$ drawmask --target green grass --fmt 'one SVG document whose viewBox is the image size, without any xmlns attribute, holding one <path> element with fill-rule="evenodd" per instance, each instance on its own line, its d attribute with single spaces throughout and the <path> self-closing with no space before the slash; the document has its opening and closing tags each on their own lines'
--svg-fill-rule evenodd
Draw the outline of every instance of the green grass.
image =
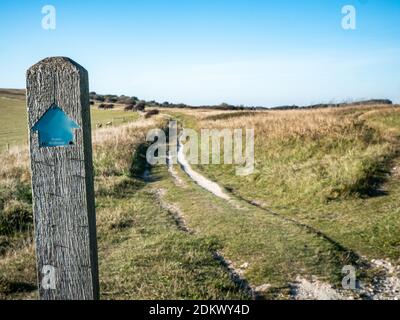
<svg viewBox="0 0 400 320">
<path fill-rule="evenodd" d="M 0 97 L 0 149 L 3 150 L 8 143 L 11 146 L 26 143 L 27 139 L 27 124 L 26 107 L 23 100 L 9 99 L 10 98 Z"/>
<path fill-rule="evenodd" d="M 96 124 L 101 124 L 104 126 L 109 122 L 113 122 L 113 125 L 120 125 L 130 121 L 134 121 L 140 118 L 138 112 L 128 112 L 124 111 L 122 105 L 115 105 L 115 109 L 109 110 L 104 110 L 98 109 L 97 104 L 91 108 L 92 125 L 92 129 L 96 129 Z"/>
</svg>

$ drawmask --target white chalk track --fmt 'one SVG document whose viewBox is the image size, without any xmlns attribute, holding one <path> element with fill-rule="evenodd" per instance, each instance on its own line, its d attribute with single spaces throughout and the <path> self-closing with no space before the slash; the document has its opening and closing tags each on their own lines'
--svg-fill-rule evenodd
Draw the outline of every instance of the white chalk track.
<svg viewBox="0 0 400 320">
<path fill-rule="evenodd" d="M 178 163 L 186 174 L 201 187 L 218 197 L 225 200 L 230 200 L 230 198 L 222 189 L 218 184 L 208 179 L 199 173 L 193 170 L 187 160 L 184 151 L 184 145 L 182 144 L 180 139 L 178 139 L 178 152 L 177 159 Z"/>
</svg>

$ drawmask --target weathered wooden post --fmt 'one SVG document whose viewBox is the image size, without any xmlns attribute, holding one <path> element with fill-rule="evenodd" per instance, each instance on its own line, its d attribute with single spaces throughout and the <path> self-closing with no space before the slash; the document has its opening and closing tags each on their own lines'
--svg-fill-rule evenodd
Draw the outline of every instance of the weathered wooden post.
<svg viewBox="0 0 400 320">
<path fill-rule="evenodd" d="M 82 300 L 99 299 L 99 294 L 96 229 L 91 136 L 88 74 L 85 69 L 70 59 L 62 57 L 46 58 L 27 71 L 27 102 L 32 178 L 32 183 L 39 293 L 41 300 Z"/>
</svg>

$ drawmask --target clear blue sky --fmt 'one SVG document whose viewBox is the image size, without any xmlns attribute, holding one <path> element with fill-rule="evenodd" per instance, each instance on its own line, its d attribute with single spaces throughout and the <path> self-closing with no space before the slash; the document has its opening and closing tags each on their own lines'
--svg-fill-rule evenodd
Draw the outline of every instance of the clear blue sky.
<svg viewBox="0 0 400 320">
<path fill-rule="evenodd" d="M 292 104 L 305 104 L 366 98 L 388 98 L 400 103 L 400 0 L 394 0 L 258 0 L 115 0 L 111 1 L 77 0 L 0 0 L 0 87 L 23 88 L 25 84 L 25 70 L 44 57 L 62 55 L 74 59 L 89 71 L 91 91 L 135 95 L 148 100 L 183 102 L 194 104 L 218 104 L 222 102 L 237 104 L 270 106 Z M 42 7 L 49 3 L 57 8 L 57 27 L 55 31 L 46 31 L 41 28 Z M 354 5 L 357 11 L 357 30 L 343 30 L 341 26 L 341 7 L 348 4 Z"/>
</svg>

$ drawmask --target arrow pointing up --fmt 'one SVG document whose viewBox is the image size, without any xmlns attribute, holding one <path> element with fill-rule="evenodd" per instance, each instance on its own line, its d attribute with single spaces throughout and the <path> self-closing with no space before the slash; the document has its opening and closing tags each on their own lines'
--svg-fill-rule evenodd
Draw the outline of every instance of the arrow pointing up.
<svg viewBox="0 0 400 320">
<path fill-rule="evenodd" d="M 75 122 L 66 115 L 62 109 L 57 106 L 53 106 L 44 113 L 44 114 L 37 122 L 32 129 L 33 132 L 38 132 L 39 136 L 39 143 L 40 147 L 54 147 L 72 145 L 75 143 L 74 130 L 80 128 Z"/>
</svg>

